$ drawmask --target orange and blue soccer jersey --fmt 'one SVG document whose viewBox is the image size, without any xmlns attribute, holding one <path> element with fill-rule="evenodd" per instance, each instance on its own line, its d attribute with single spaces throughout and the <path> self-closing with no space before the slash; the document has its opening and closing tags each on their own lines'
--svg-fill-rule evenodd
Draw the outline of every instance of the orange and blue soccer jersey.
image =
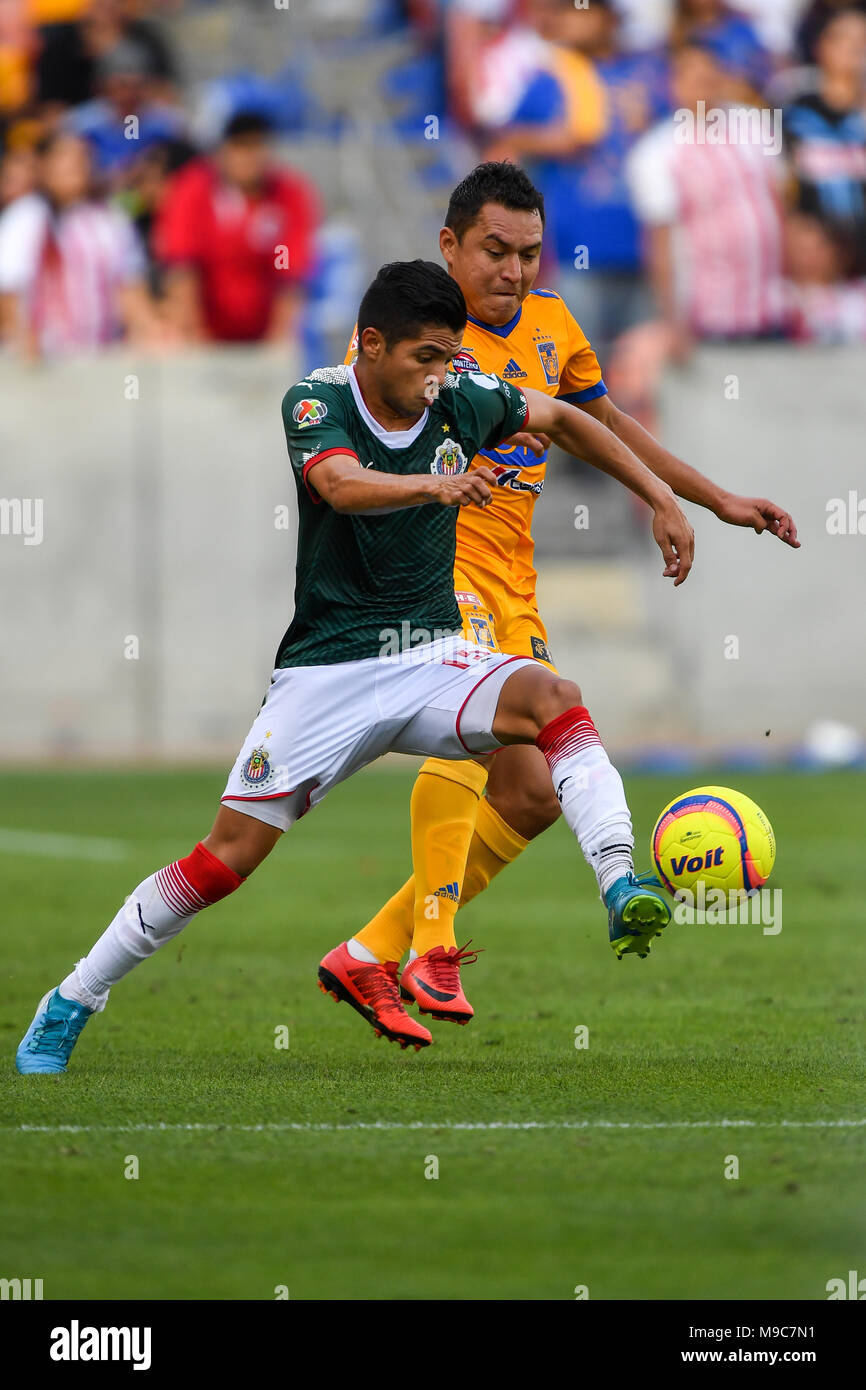
<svg viewBox="0 0 866 1390">
<path fill-rule="evenodd" d="M 512 655 L 528 655 L 550 663 L 546 632 L 540 618 L 535 595 L 537 578 L 531 529 L 534 507 L 544 488 L 547 454 L 538 457 L 524 446 L 502 446 L 476 454 L 469 468 L 484 466 L 496 473 L 498 487 L 486 508 L 463 507 L 458 518 L 455 581 L 467 635 Z M 597 356 L 561 297 L 552 290 L 531 291 L 512 320 L 501 327 L 486 325 L 470 316 L 460 351 L 452 361 L 452 370 L 493 373 L 518 387 L 528 387 L 579 405 L 607 394 Z M 353 361 L 357 354 L 357 332 L 345 360 Z M 480 635 L 479 628 L 493 636 L 493 643 Z M 531 409 L 526 429 L 532 431 Z"/>
</svg>

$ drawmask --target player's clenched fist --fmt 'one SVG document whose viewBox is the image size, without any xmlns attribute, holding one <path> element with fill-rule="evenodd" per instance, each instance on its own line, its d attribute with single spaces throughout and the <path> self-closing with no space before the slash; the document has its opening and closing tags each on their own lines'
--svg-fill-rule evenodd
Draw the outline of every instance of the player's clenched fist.
<svg viewBox="0 0 866 1390">
<path fill-rule="evenodd" d="M 458 475 L 437 477 L 433 479 L 433 499 L 445 506 L 461 506 L 476 505 L 483 508 L 492 500 L 492 488 L 496 486 L 496 478 L 492 471 L 485 467 L 479 467 L 470 472 Z"/>
</svg>

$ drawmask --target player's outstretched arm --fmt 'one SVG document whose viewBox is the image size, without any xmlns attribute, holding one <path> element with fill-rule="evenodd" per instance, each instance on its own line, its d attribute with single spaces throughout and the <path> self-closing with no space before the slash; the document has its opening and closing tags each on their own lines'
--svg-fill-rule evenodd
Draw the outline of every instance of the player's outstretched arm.
<svg viewBox="0 0 866 1390">
<path fill-rule="evenodd" d="M 666 449 L 635 419 L 614 405 L 609 396 L 601 396 L 578 407 L 607 427 L 657 476 L 667 482 L 677 496 L 707 508 L 721 520 L 734 525 L 751 527 L 757 532 L 769 531 L 793 548 L 800 548 L 796 526 L 787 510 L 765 498 L 740 496 L 726 491 Z"/>
<path fill-rule="evenodd" d="M 531 431 L 546 434 L 562 448 L 612 476 L 644 500 L 654 510 L 653 535 L 665 558 L 664 576 L 674 578 L 675 587 L 684 582 L 692 566 L 694 555 L 694 533 L 687 518 L 678 505 L 671 487 L 651 470 L 610 430 L 572 405 L 531 389 L 524 389 L 529 411 L 528 425 Z"/>
<path fill-rule="evenodd" d="M 389 474 L 376 470 L 362 468 L 358 460 L 350 454 L 333 454 L 318 460 L 313 460 L 305 475 L 308 486 L 336 512 L 374 514 L 434 503 L 446 506 L 487 505 L 492 495 L 491 487 L 496 485 L 495 476 L 487 468 L 476 468 L 472 473 L 454 476 Z"/>
</svg>

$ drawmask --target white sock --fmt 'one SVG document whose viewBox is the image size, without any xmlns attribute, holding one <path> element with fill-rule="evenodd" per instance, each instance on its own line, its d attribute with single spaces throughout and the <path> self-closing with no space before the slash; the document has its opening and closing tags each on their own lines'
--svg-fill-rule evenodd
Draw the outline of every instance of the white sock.
<svg viewBox="0 0 866 1390">
<path fill-rule="evenodd" d="M 595 871 L 602 897 L 615 881 L 633 869 L 633 828 L 621 777 L 611 763 L 587 710 L 580 707 L 568 711 L 546 726 L 536 741 L 548 760 L 554 787 L 561 804 L 564 818 L 577 839 L 588 863 Z"/>
<path fill-rule="evenodd" d="M 379 958 L 372 953 L 368 948 L 354 938 L 350 938 L 346 943 L 349 954 L 355 959 L 361 961 L 369 963 L 380 963 Z"/>
<path fill-rule="evenodd" d="M 192 884 L 184 871 L 193 859 L 191 855 L 187 860 L 175 862 L 157 871 L 142 882 L 129 897 L 108 927 L 60 987 L 62 996 L 77 999 L 88 1007 L 104 1008 L 110 987 L 178 934 L 209 903 Z M 225 874 L 232 873 L 221 866 Z"/>
</svg>

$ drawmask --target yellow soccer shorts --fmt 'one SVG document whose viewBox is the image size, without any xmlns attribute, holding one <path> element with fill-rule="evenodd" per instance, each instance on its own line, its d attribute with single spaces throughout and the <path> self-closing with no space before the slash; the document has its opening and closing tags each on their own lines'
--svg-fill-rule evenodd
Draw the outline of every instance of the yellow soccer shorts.
<svg viewBox="0 0 866 1390">
<path fill-rule="evenodd" d="M 556 673 L 549 649 L 547 633 L 534 600 L 514 594 L 501 584 L 497 584 L 494 576 L 480 574 L 465 565 L 455 566 L 455 591 L 463 622 L 463 630 L 466 638 L 490 649 L 510 655 L 532 657 Z"/>
</svg>

